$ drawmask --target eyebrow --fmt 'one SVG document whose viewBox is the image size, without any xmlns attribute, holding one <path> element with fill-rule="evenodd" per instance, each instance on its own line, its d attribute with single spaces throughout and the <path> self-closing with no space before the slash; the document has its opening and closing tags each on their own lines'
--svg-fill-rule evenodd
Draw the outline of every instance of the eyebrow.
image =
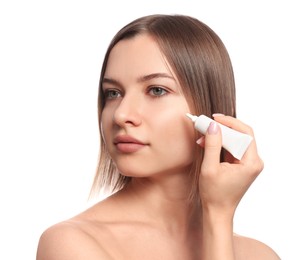
<svg viewBox="0 0 299 260">
<path fill-rule="evenodd" d="M 175 81 L 175 78 L 172 76 L 166 73 L 153 73 L 151 74 L 145 75 L 138 78 L 137 81 L 138 82 L 140 83 L 148 81 L 152 79 L 161 78 L 166 78 L 171 79 Z M 104 77 L 102 81 L 102 83 L 108 83 L 121 87 L 122 84 L 117 80 L 111 78 L 105 77 Z"/>
<path fill-rule="evenodd" d="M 139 78 L 138 77 L 138 82 L 144 82 L 152 79 L 159 78 L 168 78 L 174 80 L 175 80 L 174 77 L 173 77 L 170 75 L 166 73 L 154 73 L 152 74 L 146 75 Z"/>
</svg>

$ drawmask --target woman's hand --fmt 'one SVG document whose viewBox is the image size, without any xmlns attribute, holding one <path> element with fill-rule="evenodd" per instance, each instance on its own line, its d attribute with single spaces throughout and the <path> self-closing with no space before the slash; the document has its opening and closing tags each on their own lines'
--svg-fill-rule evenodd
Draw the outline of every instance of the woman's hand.
<svg viewBox="0 0 299 260">
<path fill-rule="evenodd" d="M 238 160 L 234 158 L 226 151 L 225 162 L 220 162 L 221 142 L 221 130 L 217 123 L 212 122 L 204 138 L 204 142 L 201 143 L 205 150 L 199 180 L 199 191 L 203 210 L 207 209 L 215 211 L 222 214 L 227 214 L 233 216 L 235 210 L 242 197 L 255 179 L 263 169 L 263 163 L 257 152 L 256 143 L 254 137 L 242 159 Z M 247 125 L 235 118 L 228 116 L 218 115 L 214 117 L 215 121 L 241 132 L 254 136 L 252 129 Z"/>
<path fill-rule="evenodd" d="M 221 129 L 217 123 L 212 121 L 205 136 L 200 139 L 198 143 L 205 148 L 204 155 L 199 178 L 199 191 L 202 208 L 203 242 L 202 255 L 202 259 L 215 260 L 219 260 L 223 259 L 230 260 L 235 260 L 233 236 L 233 219 L 235 211 L 241 199 L 257 176 L 263 170 L 263 163 L 258 154 L 254 137 L 243 157 L 241 160 L 234 159 L 227 151 L 225 157 L 225 162 L 220 162 L 220 157 L 222 142 Z M 251 128 L 235 118 L 228 116 L 214 116 L 215 121 L 241 132 L 254 136 L 253 132 Z"/>
</svg>

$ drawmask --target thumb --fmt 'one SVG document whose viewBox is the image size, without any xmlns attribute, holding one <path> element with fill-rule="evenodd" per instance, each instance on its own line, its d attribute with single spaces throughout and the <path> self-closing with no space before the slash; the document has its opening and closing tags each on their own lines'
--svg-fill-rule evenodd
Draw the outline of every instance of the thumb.
<svg viewBox="0 0 299 260">
<path fill-rule="evenodd" d="M 205 143 L 204 158 L 202 164 L 202 169 L 206 170 L 211 169 L 218 165 L 220 162 L 220 157 L 222 142 L 221 130 L 217 122 L 213 121 L 212 121 L 209 126 L 206 133 L 205 138 Z"/>
</svg>

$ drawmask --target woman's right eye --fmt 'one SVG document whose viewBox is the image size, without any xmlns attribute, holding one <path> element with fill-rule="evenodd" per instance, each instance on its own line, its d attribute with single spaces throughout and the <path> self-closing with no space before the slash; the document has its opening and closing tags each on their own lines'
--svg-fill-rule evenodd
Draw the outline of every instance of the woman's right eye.
<svg viewBox="0 0 299 260">
<path fill-rule="evenodd" d="M 114 89 L 106 89 L 108 90 L 104 90 L 104 93 L 105 99 L 115 99 L 120 97 L 121 95 L 121 94 L 118 90 Z"/>
</svg>

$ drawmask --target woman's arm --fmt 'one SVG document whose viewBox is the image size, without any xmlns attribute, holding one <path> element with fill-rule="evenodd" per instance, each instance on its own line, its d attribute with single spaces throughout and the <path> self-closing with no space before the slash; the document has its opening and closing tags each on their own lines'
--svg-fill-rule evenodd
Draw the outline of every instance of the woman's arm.
<svg viewBox="0 0 299 260">
<path fill-rule="evenodd" d="M 214 260 L 231 260 L 235 259 L 235 253 L 233 239 L 233 217 L 238 204 L 247 190 L 263 168 L 263 163 L 257 153 L 256 144 L 254 139 L 241 160 L 234 159 L 231 155 L 227 155 L 227 162 L 220 162 L 221 142 L 221 130 L 217 123 L 211 123 L 202 143 L 205 149 L 199 180 L 199 189 L 201 202 L 203 213 L 203 259 Z M 244 133 L 254 136 L 251 128 L 233 117 L 225 116 L 218 116 L 214 119 L 222 124 Z"/>
</svg>

